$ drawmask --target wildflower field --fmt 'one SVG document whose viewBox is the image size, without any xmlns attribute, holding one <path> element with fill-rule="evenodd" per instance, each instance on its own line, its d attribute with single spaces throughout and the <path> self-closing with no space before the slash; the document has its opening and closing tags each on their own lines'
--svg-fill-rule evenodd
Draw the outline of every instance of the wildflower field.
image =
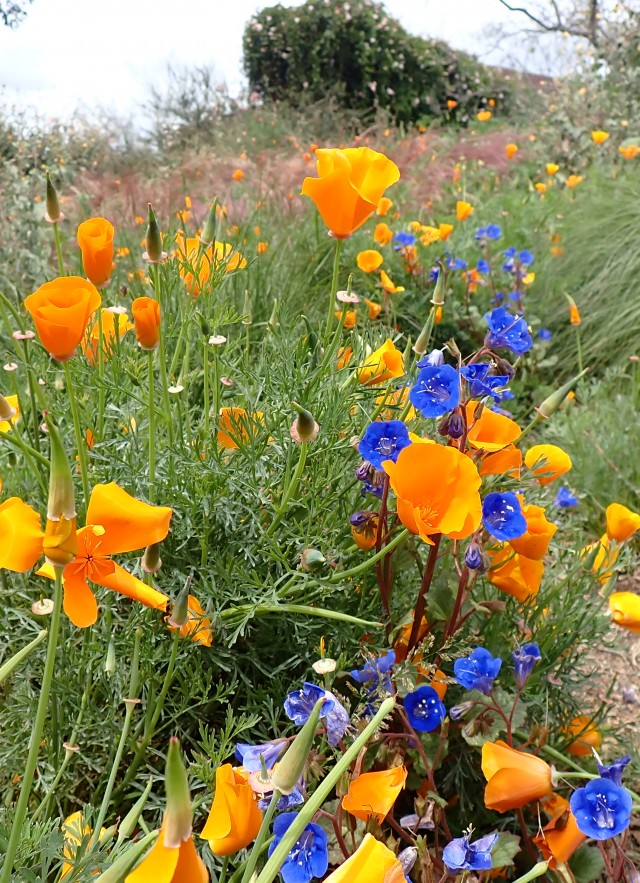
<svg viewBox="0 0 640 883">
<path fill-rule="evenodd" d="M 639 387 L 634 242 L 639 219 L 634 192 L 640 151 L 627 127 L 586 116 L 567 142 L 553 138 L 553 119 L 503 121 L 489 99 L 463 129 L 373 127 L 312 143 L 314 123 L 257 105 L 226 127 L 226 142 L 128 154 L 85 132 L 3 130 L 0 236 L 0 589 L 2 596 L 0 882 L 217 883 L 442 883 L 446 880 L 637 880 L 639 787 L 632 639 L 640 629 L 640 600 L 633 574 L 640 517 L 634 439 Z M 602 228 L 618 216 L 616 241 Z"/>
</svg>

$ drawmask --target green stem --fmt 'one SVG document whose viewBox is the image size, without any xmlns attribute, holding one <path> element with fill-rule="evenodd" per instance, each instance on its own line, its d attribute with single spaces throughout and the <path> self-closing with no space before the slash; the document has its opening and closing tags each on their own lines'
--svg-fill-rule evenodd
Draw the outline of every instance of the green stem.
<svg viewBox="0 0 640 883">
<path fill-rule="evenodd" d="M 98 818 L 93 831 L 90 847 L 96 844 L 99 837 L 99 833 L 104 823 L 107 813 L 116 778 L 124 752 L 130 729 L 132 716 L 135 706 L 135 702 L 130 699 L 124 700 L 126 705 L 125 712 L 125 717 L 115 756 L 112 765 L 100 808 Z"/>
<path fill-rule="evenodd" d="M 98 347 L 98 377 L 99 381 L 98 392 L 98 409 L 97 432 L 98 439 L 102 442 L 103 436 L 104 421 L 105 399 L 104 370 L 105 365 L 104 342 L 102 319 L 102 310 L 98 309 L 98 330 L 99 334 Z"/>
<path fill-rule="evenodd" d="M 344 571 L 338 571 L 331 576 L 328 581 L 334 583 L 358 575 L 369 568 L 390 553 L 408 537 L 410 533 L 406 528 L 401 531 L 385 546 L 378 552 L 360 564 L 354 567 Z"/>
<path fill-rule="evenodd" d="M 282 795 L 277 789 L 274 790 L 268 807 L 263 818 L 261 826 L 253 846 L 242 876 L 241 883 L 249 883 L 251 879 L 264 843 L 266 839 L 270 834 L 270 824 L 276 809 L 278 801 Z"/>
<path fill-rule="evenodd" d="M 307 454 L 307 443 L 302 442 L 300 456 L 291 480 L 284 493 L 279 507 L 276 512 L 274 519 L 267 530 L 265 535 L 268 537 L 272 536 L 276 528 L 280 522 L 286 510 L 287 506 L 297 487 L 305 466 Z"/>
<path fill-rule="evenodd" d="M 45 497 L 47 496 L 47 484 L 36 464 L 49 465 L 46 457 L 24 442 L 20 435 L 18 428 L 14 426 L 10 434 L 0 430 L 0 439 L 7 441 L 15 446 L 28 458 L 32 458 L 36 461 L 34 465 L 34 470 L 42 490 Z"/>
<path fill-rule="evenodd" d="M 287 613 L 307 615 L 343 622 L 368 628 L 382 628 L 382 623 L 364 620 L 342 612 L 296 604 L 259 604 L 257 605 L 243 605 L 222 611 L 219 615 L 221 620 L 232 619 L 239 614 L 252 612 L 257 616 L 272 613 Z"/>
<path fill-rule="evenodd" d="M 312 796 L 302 808 L 261 871 L 255 883 L 272 883 L 290 851 L 297 841 L 306 826 L 321 807 L 343 774 L 357 757 L 370 738 L 379 729 L 384 719 L 394 710 L 396 700 L 389 698 L 384 700 L 379 710 L 355 741 L 342 755 L 338 762 L 317 787 Z"/>
<path fill-rule="evenodd" d="M 580 373 L 584 370 L 583 363 L 583 357 L 581 340 L 580 327 L 576 325 L 576 335 L 577 355 L 578 369 Z"/>
<path fill-rule="evenodd" d="M 171 408 L 168 387 L 169 387 L 165 347 L 164 334 L 162 329 L 160 329 L 159 340 L 159 356 L 163 403 L 168 434 L 168 438 L 170 449 L 173 445 L 173 426 Z"/>
<path fill-rule="evenodd" d="M 40 643 L 43 641 L 47 634 L 47 630 L 43 629 L 39 633 L 36 638 L 8 659 L 0 668 L 0 685 L 9 677 Z"/>
<path fill-rule="evenodd" d="M 15 858 L 23 833 L 29 801 L 46 719 L 51 688 L 54 673 L 61 618 L 62 598 L 62 568 L 55 567 L 54 606 L 50 625 L 47 652 L 35 720 L 32 728 L 26 765 L 22 779 L 22 783 L 10 835 L 0 876 L 0 883 L 10 883 Z"/>
<path fill-rule="evenodd" d="M 203 346 L 203 387 L 204 409 L 204 443 L 208 444 L 210 424 L 210 402 L 209 379 L 209 345 L 206 339 Z"/>
<path fill-rule="evenodd" d="M 64 276 L 65 272 L 63 258 L 60 235 L 58 227 L 58 222 L 53 222 L 55 243 L 58 263 L 59 276 Z"/>
<path fill-rule="evenodd" d="M 148 378 L 149 430 L 149 499 L 151 503 L 155 503 L 155 474 L 156 470 L 155 429 L 154 360 L 154 350 L 148 351 Z"/>
<path fill-rule="evenodd" d="M 338 285 L 340 262 L 340 258 L 343 240 L 341 239 L 336 239 L 336 246 L 335 251 L 329 305 L 325 335 L 325 339 L 328 345 L 329 342 L 334 319 L 335 301 Z"/>
<path fill-rule="evenodd" d="M 218 876 L 218 883 L 226 883 L 227 875 L 230 858 L 227 854 L 223 859 L 221 870 Z"/>
<path fill-rule="evenodd" d="M 68 362 L 64 362 L 63 367 L 71 410 L 80 464 L 81 478 L 82 480 L 85 508 L 88 508 L 89 500 L 89 491 L 88 472 L 86 452 L 78 411 L 70 367 Z"/>
</svg>

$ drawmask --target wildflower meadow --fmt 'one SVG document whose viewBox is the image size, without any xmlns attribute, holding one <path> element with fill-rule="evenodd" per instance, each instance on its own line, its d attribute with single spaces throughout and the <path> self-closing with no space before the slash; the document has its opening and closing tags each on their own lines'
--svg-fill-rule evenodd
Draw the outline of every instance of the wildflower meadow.
<svg viewBox="0 0 640 883">
<path fill-rule="evenodd" d="M 341 130 L 315 140 L 312 111 L 257 102 L 222 119 L 212 154 L 208 141 L 127 154 L 88 131 L 34 133 L 8 125 L 1 132 L 9 161 L 0 176 L 5 217 L 0 222 L 0 591 L 2 596 L 0 882 L 131 883 L 444 883 L 449 880 L 637 881 L 640 784 L 632 667 L 615 668 L 640 626 L 640 596 L 634 574 L 640 505 L 633 439 L 638 402 L 637 309 L 610 261 L 598 287 L 590 270 L 605 232 L 594 206 L 609 198 L 622 214 L 637 177 L 640 147 L 616 118 L 586 113 L 568 141 L 555 138 L 553 112 L 509 116 L 491 92 L 463 100 L 451 89 L 442 99 L 442 123 L 362 123 L 336 115 Z"/>
</svg>

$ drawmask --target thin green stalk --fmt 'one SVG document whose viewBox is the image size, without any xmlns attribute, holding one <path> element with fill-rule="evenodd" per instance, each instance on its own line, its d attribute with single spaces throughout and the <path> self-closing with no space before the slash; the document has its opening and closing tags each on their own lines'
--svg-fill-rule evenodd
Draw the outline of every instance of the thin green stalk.
<svg viewBox="0 0 640 883">
<path fill-rule="evenodd" d="M 47 714 L 50 693 L 54 673 L 61 618 L 62 600 L 62 568 L 56 566 L 55 571 L 54 598 L 54 607 L 51 618 L 47 652 L 35 720 L 32 728 L 26 765 L 22 778 L 22 783 L 0 877 L 0 883 L 10 883 L 16 854 L 22 836 L 27 814 L 29 801 Z"/>
<path fill-rule="evenodd" d="M 0 439 L 5 440 L 17 447 L 27 458 L 31 458 L 35 461 L 34 466 L 34 471 L 45 498 L 47 495 L 47 483 L 41 474 L 37 464 L 48 465 L 46 457 L 24 442 L 21 436 L 18 428 L 14 426 L 10 434 L 0 430 Z"/>
<path fill-rule="evenodd" d="M 230 858 L 227 854 L 223 859 L 222 865 L 220 873 L 218 877 L 218 883 L 226 883 L 229 863 Z"/>
<path fill-rule="evenodd" d="M 163 403 L 168 434 L 168 438 L 170 449 L 173 445 L 173 428 L 172 415 L 168 388 L 169 386 L 166 360 L 165 343 L 163 330 L 161 327 L 159 337 L 159 351 L 160 373 Z"/>
<path fill-rule="evenodd" d="M 106 817 L 117 774 L 121 763 L 130 729 L 132 716 L 136 702 L 132 699 L 125 699 L 125 716 L 117 748 L 103 797 L 97 821 L 94 827 L 90 847 L 94 845 L 97 841 Z"/>
<path fill-rule="evenodd" d="M 271 537 L 286 511 L 289 502 L 296 490 L 304 469 L 306 461 L 308 444 L 302 441 L 300 455 L 290 482 L 284 492 L 280 505 L 277 510 L 274 518 L 266 532 L 267 537 Z"/>
<path fill-rule="evenodd" d="M 155 503 L 155 474 L 156 470 L 155 429 L 154 361 L 154 354 L 155 350 L 148 351 L 148 376 L 149 432 L 149 489 L 148 494 L 150 502 Z"/>
<path fill-rule="evenodd" d="M 208 440 L 209 435 L 210 411 L 209 372 L 209 345 L 206 339 L 203 345 L 203 387 L 204 409 L 204 421 L 205 445 Z"/>
<path fill-rule="evenodd" d="M 245 605 L 229 608 L 220 613 L 220 620 L 232 619 L 247 612 L 252 612 L 257 616 L 262 614 L 277 613 L 285 613 L 308 615 L 347 623 L 367 628 L 383 628 L 382 623 L 364 620 L 342 612 L 321 608 L 295 604 L 259 604 L 257 605 Z"/>
<path fill-rule="evenodd" d="M 369 568 L 390 553 L 408 537 L 410 533 L 406 528 L 401 531 L 385 546 L 381 550 L 370 557 L 360 564 L 354 567 L 344 571 L 337 571 L 330 577 L 328 581 L 334 583 L 358 575 Z"/>
<path fill-rule="evenodd" d="M 80 422 L 72 377 L 69 362 L 64 362 L 63 367 L 73 422 L 79 458 L 85 508 L 86 509 L 89 503 L 89 488 L 87 458 L 83 434 Z"/>
<path fill-rule="evenodd" d="M 334 317 L 335 301 L 338 285 L 340 262 L 340 258 L 343 240 L 336 238 L 336 245 L 334 257 L 333 271 L 332 278 L 326 329 L 325 330 L 325 341 L 329 344 Z"/>
<path fill-rule="evenodd" d="M 98 409 L 97 430 L 98 440 L 102 442 L 103 438 L 105 399 L 104 372 L 105 365 L 104 350 L 104 340 L 102 320 L 102 310 L 98 309 L 98 331 L 99 335 L 98 344 L 98 376 L 99 380 L 98 393 Z"/>
<path fill-rule="evenodd" d="M 169 371 L 169 376 L 173 377 L 175 374 L 179 360 L 183 341 L 190 322 L 193 298 L 191 297 L 185 310 L 181 311 L 182 320 L 180 329 L 174 352 Z"/>
<path fill-rule="evenodd" d="M 36 638 L 8 659 L 0 668 L 0 685 L 19 667 L 23 660 L 27 658 L 31 653 L 45 638 L 48 630 L 44 629 L 39 632 Z"/>
<path fill-rule="evenodd" d="M 260 854 L 265 841 L 270 834 L 270 827 L 271 821 L 276 810 L 278 801 L 282 795 L 276 788 L 272 794 L 271 800 L 263 818 L 261 826 L 253 846 L 242 876 L 241 883 L 250 883 Z"/>
<path fill-rule="evenodd" d="M 344 753 L 336 765 L 319 784 L 311 797 L 302 808 L 261 871 L 255 883 L 272 883 L 290 851 L 295 844 L 307 825 L 326 800 L 341 777 L 355 759 L 371 737 L 379 728 L 384 720 L 395 708 L 395 699 L 389 698 L 384 701 L 376 714 L 358 737 Z"/>
<path fill-rule="evenodd" d="M 583 359 L 582 346 L 581 341 L 580 326 L 575 326 L 576 334 L 577 358 L 578 370 L 580 372 L 584 371 Z"/>
<path fill-rule="evenodd" d="M 54 222 L 52 226 L 53 226 L 58 265 L 59 275 L 64 277 L 65 273 L 63 258 L 60 235 L 58 227 L 58 222 Z"/>
</svg>

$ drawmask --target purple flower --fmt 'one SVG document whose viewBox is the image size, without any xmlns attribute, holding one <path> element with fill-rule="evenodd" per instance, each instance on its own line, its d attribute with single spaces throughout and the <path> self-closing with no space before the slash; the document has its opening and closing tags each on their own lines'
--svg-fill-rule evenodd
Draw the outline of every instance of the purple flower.
<svg viewBox="0 0 640 883">
<path fill-rule="evenodd" d="M 562 508 L 568 508 L 575 507 L 578 503 L 578 498 L 571 494 L 569 488 L 564 487 L 560 487 L 553 504 L 555 507 Z"/>
<path fill-rule="evenodd" d="M 277 811 L 283 811 L 291 809 L 293 807 L 304 803 L 305 795 L 300 785 L 296 785 L 291 793 L 287 795 L 282 795 L 278 800 L 276 805 Z M 269 806 L 273 792 L 267 792 L 257 801 L 258 807 L 261 811 L 265 811 Z"/>
<path fill-rule="evenodd" d="M 439 726 L 446 716 L 446 709 L 434 688 L 427 686 L 422 686 L 405 696 L 403 703 L 411 726 L 418 732 L 431 732 Z"/>
<path fill-rule="evenodd" d="M 370 693 L 373 693 L 379 690 L 383 690 L 388 693 L 392 693 L 392 687 L 390 673 L 396 659 L 395 651 L 391 650 L 384 655 L 368 660 L 362 668 L 350 671 L 351 676 L 360 684 L 366 684 Z"/>
<path fill-rule="evenodd" d="M 410 233 L 404 232 L 400 232 L 394 235 L 394 241 L 398 242 L 400 247 L 406 247 L 415 245 L 416 241 L 415 235 Z"/>
<path fill-rule="evenodd" d="M 308 823 L 286 858 L 280 870 L 284 883 L 309 883 L 314 877 L 322 879 L 328 868 L 328 838 L 323 829 L 317 824 Z M 273 823 L 274 838 L 269 846 L 268 855 L 272 855 L 287 831 L 298 815 L 296 812 L 287 812 L 278 816 Z"/>
<path fill-rule="evenodd" d="M 317 701 L 322 698 L 326 699 L 320 713 L 320 717 L 324 722 L 326 728 L 329 744 L 334 747 L 340 742 L 350 723 L 350 719 L 346 710 L 333 693 L 309 682 L 305 682 L 302 689 L 290 693 L 285 701 L 284 706 L 285 713 L 296 725 L 301 726 L 307 721 Z"/>
<path fill-rule="evenodd" d="M 516 316 L 510 313 L 503 307 L 497 307 L 489 313 L 485 314 L 484 318 L 487 323 L 489 330 L 486 340 L 487 346 L 505 348 L 517 355 L 522 355 L 533 347 L 533 339 L 529 333 L 527 324 L 524 318 Z"/>
<path fill-rule="evenodd" d="M 467 690 L 477 689 L 487 695 L 491 692 L 493 681 L 499 673 L 502 663 L 501 658 L 494 658 L 489 651 L 484 648 L 475 648 L 469 656 L 457 659 L 454 663 L 454 674 L 457 682 Z"/>
<path fill-rule="evenodd" d="M 417 377 L 415 385 L 411 389 L 409 397 L 412 405 L 425 417 L 439 417 L 453 410 L 460 402 L 460 380 L 458 372 L 452 367 L 446 364 L 439 367 L 428 367 L 422 368 Z"/>
<path fill-rule="evenodd" d="M 489 870 L 492 866 L 491 851 L 498 838 L 498 833 L 492 833 L 471 843 L 469 834 L 453 840 L 444 847 L 442 857 L 447 869 L 452 873 L 465 870 L 480 871 Z"/>
<path fill-rule="evenodd" d="M 536 644 L 532 643 L 524 645 L 513 652 L 516 685 L 519 690 L 523 688 L 535 665 L 541 658 L 540 648 Z"/>
<path fill-rule="evenodd" d="M 477 263 L 476 269 L 479 273 L 484 274 L 488 274 L 490 271 L 490 266 L 488 262 L 484 259 L 479 259 Z"/>
<path fill-rule="evenodd" d="M 402 421 L 396 420 L 389 421 L 375 421 L 368 426 L 358 448 L 360 455 L 378 470 L 382 470 L 383 461 L 388 460 L 396 461 L 401 450 L 411 444 L 407 427 Z"/>
<path fill-rule="evenodd" d="M 552 336 L 552 332 L 546 328 L 541 328 L 538 333 L 538 337 L 545 342 L 551 340 Z"/>
<path fill-rule="evenodd" d="M 625 768 L 631 761 L 631 756 L 624 756 L 615 761 L 611 765 L 605 766 L 597 763 L 597 769 L 600 776 L 611 781 L 616 785 L 620 787 L 622 786 L 622 775 Z"/>
<path fill-rule="evenodd" d="M 383 487 L 385 474 L 380 470 L 378 470 L 367 461 L 364 461 L 355 471 L 355 477 L 364 484 L 361 492 L 363 497 L 368 492 L 380 498 L 383 496 Z"/>
<path fill-rule="evenodd" d="M 440 367 L 444 365 L 444 356 L 442 350 L 438 349 L 434 349 L 426 356 L 416 363 L 418 368 L 431 367 Z"/>
<path fill-rule="evenodd" d="M 472 397 L 478 397 L 491 396 L 496 403 L 500 402 L 507 392 L 504 388 L 509 384 L 511 378 L 507 375 L 490 375 L 491 366 L 485 363 L 479 363 L 467 366 L 461 366 L 460 373 L 465 379 L 469 387 L 469 391 Z"/>
<path fill-rule="evenodd" d="M 506 492 L 501 494 L 493 492 L 486 495 L 482 502 L 482 523 L 490 534 L 501 541 L 510 541 L 523 535 L 527 529 L 527 522 L 522 510 L 520 501 L 514 493 Z"/>
<path fill-rule="evenodd" d="M 480 547 L 477 541 L 472 540 L 465 553 L 465 565 L 471 570 L 484 571 L 485 565 Z"/>
<path fill-rule="evenodd" d="M 600 778 L 589 781 L 585 786 L 575 790 L 570 799 L 570 808 L 580 831 L 588 836 L 600 841 L 609 839 L 618 835 L 629 826 L 632 798 L 628 791 L 607 778 Z"/>
<path fill-rule="evenodd" d="M 260 771 L 262 767 L 260 762 L 262 758 L 267 769 L 271 769 L 280 758 L 286 747 L 287 743 L 285 739 L 280 739 L 257 745 L 252 745 L 244 743 L 236 743 L 235 757 L 241 762 L 243 767 L 251 772 Z"/>
</svg>

